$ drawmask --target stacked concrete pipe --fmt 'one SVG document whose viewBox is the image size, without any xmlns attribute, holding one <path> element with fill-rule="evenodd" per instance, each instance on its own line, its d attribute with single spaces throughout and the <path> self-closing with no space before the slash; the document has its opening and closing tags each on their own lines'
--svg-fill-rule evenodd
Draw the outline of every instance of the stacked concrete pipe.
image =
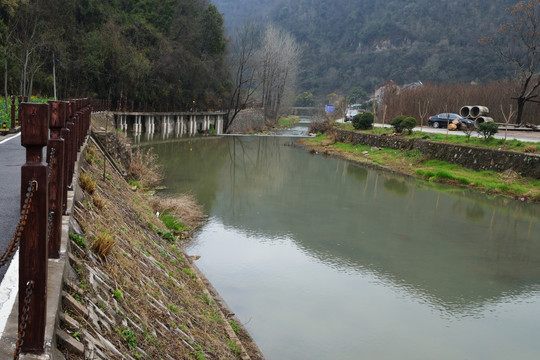
<svg viewBox="0 0 540 360">
<path fill-rule="evenodd" d="M 465 118 L 471 119 L 475 120 L 476 126 L 484 122 L 493 122 L 493 118 L 486 116 L 489 114 L 489 110 L 486 106 L 476 105 L 474 106 L 463 106 L 460 110 L 460 115 Z"/>
</svg>

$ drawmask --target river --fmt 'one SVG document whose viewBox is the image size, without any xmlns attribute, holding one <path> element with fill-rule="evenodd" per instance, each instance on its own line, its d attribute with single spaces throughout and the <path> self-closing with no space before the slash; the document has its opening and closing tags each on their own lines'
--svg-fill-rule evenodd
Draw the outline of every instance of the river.
<svg viewBox="0 0 540 360">
<path fill-rule="evenodd" d="M 304 359 L 532 359 L 540 358 L 540 238 L 540 206 L 507 199 L 492 198 L 466 190 L 434 185 L 359 166 L 343 160 L 310 153 L 296 146 L 296 138 L 276 137 L 226 137 L 187 138 L 146 143 L 154 147 L 166 169 L 166 193 L 193 193 L 203 205 L 209 217 L 185 251 L 201 256 L 197 264 L 252 335 L 268 360 Z"/>
</svg>

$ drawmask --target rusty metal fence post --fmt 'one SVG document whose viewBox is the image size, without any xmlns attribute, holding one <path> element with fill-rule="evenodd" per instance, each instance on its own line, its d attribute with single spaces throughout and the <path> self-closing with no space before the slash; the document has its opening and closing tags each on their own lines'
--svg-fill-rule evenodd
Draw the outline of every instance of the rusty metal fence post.
<svg viewBox="0 0 540 360">
<path fill-rule="evenodd" d="M 22 103 L 19 107 L 22 130 L 21 143 L 26 149 L 26 162 L 21 168 L 21 207 L 22 207 L 28 182 L 37 181 L 37 187 L 31 208 L 28 213 L 25 230 L 21 236 L 19 266 L 19 314 L 23 314 L 24 298 L 28 282 L 33 282 L 35 286 L 31 296 L 32 305 L 28 311 L 27 329 L 22 348 L 22 352 L 37 351 L 43 351 L 44 345 L 46 306 L 47 263 L 48 253 L 48 167 L 43 162 L 42 148 L 47 145 L 48 137 L 48 112 L 49 108 L 47 104 L 40 104 Z M 19 326 L 23 325 L 19 318 Z"/>
</svg>

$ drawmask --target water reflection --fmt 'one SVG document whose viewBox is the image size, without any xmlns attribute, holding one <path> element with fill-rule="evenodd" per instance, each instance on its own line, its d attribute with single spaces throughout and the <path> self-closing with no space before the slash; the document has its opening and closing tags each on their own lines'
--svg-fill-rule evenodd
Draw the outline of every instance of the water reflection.
<svg viewBox="0 0 540 360">
<path fill-rule="evenodd" d="M 283 286 L 291 280 L 287 276 L 301 277 L 293 287 L 302 287 L 310 301 L 332 301 L 338 303 L 317 305 L 319 310 L 343 306 L 346 318 L 354 305 L 341 296 L 331 300 L 307 286 L 314 278 L 319 281 L 331 277 L 322 268 L 331 269 L 345 278 L 324 282 L 324 289 L 359 299 L 365 296 L 381 296 L 368 305 L 386 311 L 396 305 L 402 312 L 414 311 L 414 317 L 408 320 L 400 313 L 399 318 L 424 336 L 431 336 L 415 326 L 415 322 L 428 329 L 435 325 L 455 327 L 443 321 L 483 317 L 493 319 L 485 313 L 516 301 L 529 301 L 538 306 L 540 277 L 540 239 L 536 235 L 540 230 L 540 211 L 538 206 L 505 199 L 493 199 L 465 190 L 432 185 L 364 168 L 342 160 L 313 155 L 295 148 L 289 139 L 266 137 L 228 137 L 209 140 L 192 140 L 152 145 L 167 168 L 166 184 L 171 192 L 192 190 L 203 203 L 212 218 L 199 236 L 204 266 L 223 274 L 223 290 L 237 306 L 251 308 L 246 302 L 259 301 L 270 307 L 260 295 L 249 293 L 248 289 L 267 294 L 264 287 L 284 295 L 285 290 L 268 277 L 279 277 Z M 423 307 L 427 307 L 440 314 L 435 322 Z M 476 325 L 459 330 L 475 336 Z M 370 354 L 381 359 L 381 347 Z M 374 319 L 363 312 L 360 322 Z M 229 269 L 231 263 L 241 267 L 243 271 Z M 446 358 L 452 358 L 450 348 L 456 347 L 450 342 Z M 523 349 L 535 349 L 534 343 L 527 343 Z M 512 325 L 497 324 L 497 331 Z M 349 288 L 337 288 L 337 284 L 348 284 Z M 275 337 L 274 333 L 263 335 L 265 339 Z M 274 358 L 292 358 L 289 353 Z M 523 328 L 531 325 L 524 319 Z M 282 267 L 289 270 L 281 276 Z M 268 332 L 256 326 L 255 331 Z M 234 297 L 241 291 L 242 299 Z M 393 321 L 390 326 L 400 328 Z M 490 358 L 484 354 L 476 358 Z M 384 295 L 388 290 L 391 298 Z"/>
</svg>

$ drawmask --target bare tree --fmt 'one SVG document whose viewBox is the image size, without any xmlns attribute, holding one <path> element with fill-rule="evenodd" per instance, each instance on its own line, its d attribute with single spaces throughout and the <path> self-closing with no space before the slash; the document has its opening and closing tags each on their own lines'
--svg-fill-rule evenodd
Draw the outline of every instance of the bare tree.
<svg viewBox="0 0 540 360">
<path fill-rule="evenodd" d="M 44 45 L 43 29 L 40 28 L 41 24 L 39 18 L 37 5 L 31 2 L 21 4 L 18 10 L 17 17 L 17 25 L 14 37 L 19 46 L 19 59 L 21 67 L 20 82 L 20 95 L 31 97 L 34 76 L 39 69 L 44 64 L 44 60 L 40 56 L 39 52 Z"/>
<path fill-rule="evenodd" d="M 233 84 L 229 102 L 228 115 L 228 120 L 224 127 L 224 133 L 231 126 L 237 114 L 247 105 L 258 86 L 256 75 L 256 68 L 255 57 L 258 44 L 259 32 L 256 26 L 252 23 L 245 23 L 243 27 L 237 30 L 236 36 L 231 43 L 231 50 L 229 58 L 229 69 L 231 73 Z"/>
<path fill-rule="evenodd" d="M 504 112 L 502 104 L 500 106 L 501 112 L 504 118 L 505 122 L 505 132 L 504 145 L 502 146 L 506 146 L 508 127 L 508 126 L 515 112 L 512 108 L 512 105 L 510 105 L 510 107 L 508 115 Z"/>
<path fill-rule="evenodd" d="M 286 92 L 293 87 L 295 82 L 300 53 L 300 49 L 293 37 L 289 34 L 270 25 L 266 29 L 263 38 L 261 47 L 259 51 L 259 73 L 262 89 L 262 102 L 266 118 L 272 121 L 276 121 L 282 104 L 283 96 Z"/>
<path fill-rule="evenodd" d="M 418 104 L 419 116 L 420 120 L 421 134 L 423 131 L 423 127 L 424 119 L 426 118 L 428 109 L 429 107 L 429 100 L 427 101 L 422 101 L 424 102 L 419 101 Z"/>
<path fill-rule="evenodd" d="M 501 25 L 497 33 L 488 38 L 481 39 L 480 42 L 489 44 L 504 62 L 511 64 L 516 68 L 517 76 L 520 82 L 515 99 L 518 105 L 516 123 L 521 124 L 524 107 L 526 103 L 531 101 L 539 95 L 537 91 L 540 85 L 540 76 L 537 74 L 540 69 L 540 0 L 519 1 L 513 8 L 506 9 L 513 17 L 513 22 L 506 23 Z"/>
</svg>

